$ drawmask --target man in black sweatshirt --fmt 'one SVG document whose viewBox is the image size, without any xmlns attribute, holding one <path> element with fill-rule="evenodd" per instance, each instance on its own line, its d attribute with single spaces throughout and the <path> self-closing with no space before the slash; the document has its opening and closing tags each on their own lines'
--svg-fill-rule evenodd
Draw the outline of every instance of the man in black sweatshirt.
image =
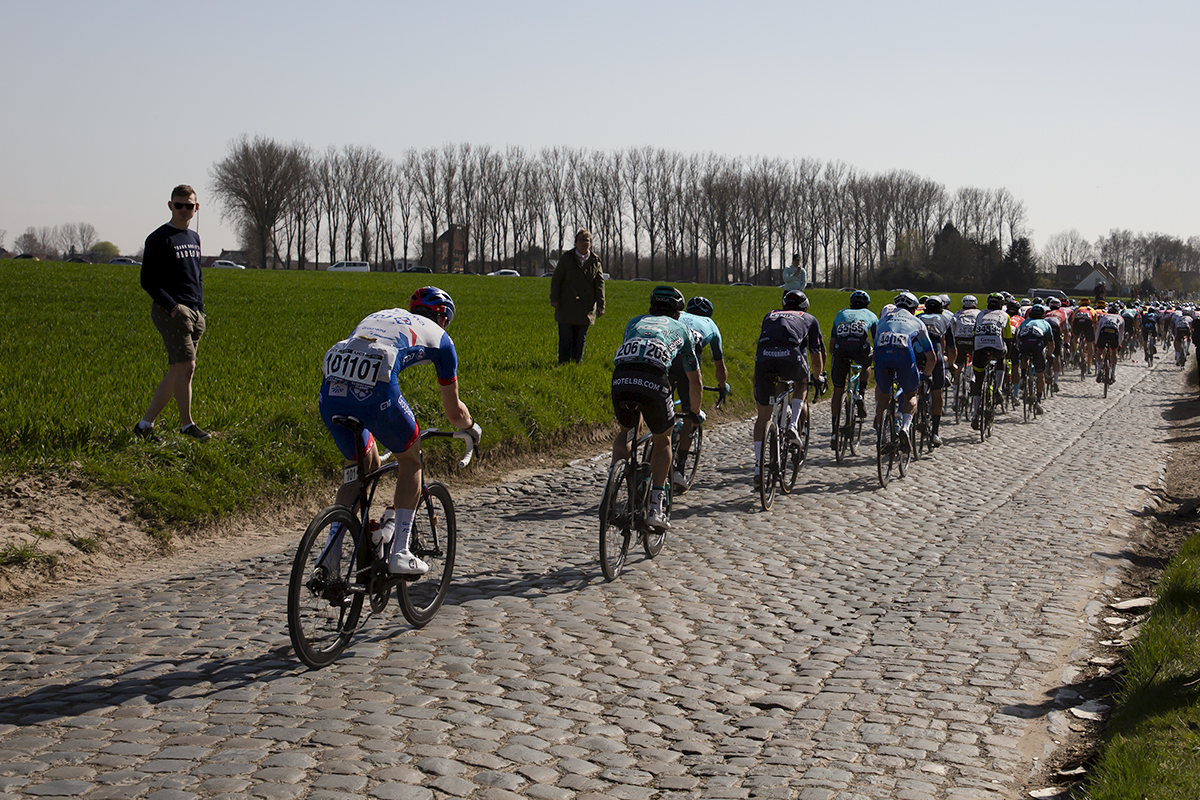
<svg viewBox="0 0 1200 800">
<path fill-rule="evenodd" d="M 168 356 L 168 370 L 158 385 L 145 416 L 135 425 L 135 433 L 146 438 L 153 437 L 154 420 L 174 396 L 178 407 L 182 433 L 200 441 L 207 441 L 211 435 L 197 426 L 191 418 L 192 378 L 195 370 L 197 347 L 205 329 L 200 242 L 199 235 L 189 228 L 199 206 L 194 190 L 189 185 L 181 185 L 174 188 L 168 205 L 172 220 L 158 228 L 146 239 L 141 274 L 141 285 L 152 298 L 151 318 L 162 336 Z"/>
</svg>

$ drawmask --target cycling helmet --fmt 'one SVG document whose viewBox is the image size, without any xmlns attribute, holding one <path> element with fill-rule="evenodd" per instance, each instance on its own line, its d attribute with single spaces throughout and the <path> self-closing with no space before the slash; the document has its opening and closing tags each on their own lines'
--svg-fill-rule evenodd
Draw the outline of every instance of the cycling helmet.
<svg viewBox="0 0 1200 800">
<path fill-rule="evenodd" d="M 409 310 L 434 320 L 444 329 L 450 324 L 455 314 L 455 305 L 449 294 L 437 287 L 427 286 L 416 290 L 410 299 Z"/>
<path fill-rule="evenodd" d="M 918 298 L 919 305 L 924 305 L 930 299 L 928 295 L 923 295 Z"/>
<path fill-rule="evenodd" d="M 978 303 L 977 298 L 973 295 L 964 295 L 960 301 L 962 310 L 973 309 L 978 309 Z"/>
<path fill-rule="evenodd" d="M 714 311 L 713 304 L 706 298 L 699 295 L 688 300 L 686 308 L 687 312 L 698 316 L 711 317 Z"/>
<path fill-rule="evenodd" d="M 650 299 L 650 313 L 675 315 L 684 310 L 684 297 L 678 290 L 671 286 L 665 285 L 660 285 L 651 292 Z"/>
<path fill-rule="evenodd" d="M 1049 300 L 1049 309 L 1054 310 L 1061 308 L 1061 300 L 1056 297 L 1050 297 Z"/>
<path fill-rule="evenodd" d="M 993 292 L 988 295 L 987 300 L 987 306 L 988 310 L 999 310 L 1003 308 L 1006 301 L 1004 297 L 1001 293 Z"/>
<path fill-rule="evenodd" d="M 938 296 L 938 297 L 942 304 L 943 309 L 948 309 L 951 301 L 948 294 L 944 293 Z"/>
<path fill-rule="evenodd" d="M 1013 315 L 1020 313 L 1021 307 L 1015 299 L 1011 299 L 1006 302 L 1005 309 L 1008 314 Z"/>
<path fill-rule="evenodd" d="M 810 305 L 809 300 L 803 291 L 795 290 L 787 290 L 783 296 L 783 308 L 786 310 L 792 310 L 807 311 Z"/>
<path fill-rule="evenodd" d="M 1023 298 L 1020 302 L 1020 307 L 1027 307 L 1033 305 L 1031 298 Z"/>
<path fill-rule="evenodd" d="M 902 292 L 895 297 L 894 304 L 899 308 L 905 309 L 911 313 L 916 310 L 919 304 L 917 297 L 910 292 Z"/>
<path fill-rule="evenodd" d="M 1118 302 L 1111 302 L 1108 304 L 1107 311 L 1109 313 L 1119 313 L 1121 310 L 1121 304 Z"/>
<path fill-rule="evenodd" d="M 930 314 L 940 314 L 944 307 L 941 298 L 933 295 L 927 298 L 925 305 L 925 311 Z"/>
<path fill-rule="evenodd" d="M 866 291 L 860 290 L 855 290 L 849 297 L 850 308 L 857 309 L 868 308 L 871 301 L 870 295 Z"/>
<path fill-rule="evenodd" d="M 1044 318 L 1047 308 L 1039 303 L 1040 304 L 1033 304 L 1029 310 L 1029 318 L 1034 319 L 1040 319 Z"/>
</svg>

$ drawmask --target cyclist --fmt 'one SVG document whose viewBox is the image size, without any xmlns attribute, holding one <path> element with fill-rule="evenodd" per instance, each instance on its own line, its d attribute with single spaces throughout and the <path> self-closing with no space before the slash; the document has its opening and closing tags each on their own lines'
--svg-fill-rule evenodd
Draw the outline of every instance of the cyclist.
<svg viewBox="0 0 1200 800">
<path fill-rule="evenodd" d="M 849 297 L 849 307 L 838 312 L 833 321 L 830 333 L 830 363 L 829 372 L 833 385 L 831 402 L 833 431 L 831 447 L 836 451 L 840 420 L 841 402 L 849 375 L 851 363 L 856 363 L 864 367 L 860 376 L 860 386 L 865 387 L 868 381 L 872 355 L 872 344 L 875 338 L 879 319 L 869 308 L 871 296 L 863 290 L 855 290 Z M 866 419 L 865 405 L 861 397 L 857 401 L 856 411 L 859 418 Z"/>
<path fill-rule="evenodd" d="M 1154 341 L 1157 337 L 1160 316 L 1157 311 L 1154 305 L 1149 305 L 1142 314 L 1140 326 L 1141 344 L 1143 352 L 1148 352 L 1150 348 L 1154 346 Z"/>
<path fill-rule="evenodd" d="M 824 385 L 825 347 L 817 318 L 808 313 L 809 299 L 801 290 L 784 291 L 781 310 L 771 311 L 763 318 L 756 354 L 754 381 L 754 391 L 758 414 L 754 426 L 753 439 L 755 458 L 754 487 L 758 490 L 761 480 L 762 444 L 768 422 L 772 414 L 775 386 L 778 381 L 795 381 L 791 409 L 791 422 L 784 435 L 795 442 L 799 440 L 798 423 L 807 412 L 806 399 L 809 376 L 815 374 L 818 385 Z"/>
<path fill-rule="evenodd" d="M 1005 308 L 1005 300 L 1002 294 L 994 292 L 987 296 L 987 310 L 977 315 L 974 333 L 972 361 L 973 365 L 973 379 L 971 388 L 972 410 L 972 428 L 978 430 L 980 425 L 979 408 L 983 375 L 988 363 L 995 363 L 1002 372 L 1012 334 Z"/>
<path fill-rule="evenodd" d="M 651 293 L 648 313 L 632 318 L 625 328 L 623 341 L 614 358 L 611 394 L 614 412 L 620 428 L 613 445 L 612 454 L 614 463 L 627 457 L 631 430 L 636 426 L 639 414 L 644 418 L 653 438 L 651 465 L 651 508 L 645 523 L 657 530 L 669 529 L 670 525 L 665 505 L 666 485 L 672 462 L 671 435 L 675 420 L 670 372 L 677 357 L 688 386 L 688 404 L 684 409 L 694 415 L 699 413 L 702 387 L 694 340 L 689 329 L 677 319 L 684 308 L 683 295 L 672 286 L 659 285 Z M 624 405 L 630 401 L 637 407 L 631 411 Z"/>
<path fill-rule="evenodd" d="M 1013 298 L 1007 300 L 1005 308 L 1009 316 L 1009 327 L 1013 337 L 1008 342 L 1008 356 L 1010 368 L 1008 385 L 1014 401 L 1016 400 L 1017 387 L 1019 382 L 1019 360 L 1016 354 L 1016 333 L 1022 322 L 1024 322 L 1028 307 L 1022 306 Z"/>
<path fill-rule="evenodd" d="M 714 310 L 712 303 L 706 297 L 696 296 L 687 301 L 686 311 L 681 313 L 678 318 L 691 332 L 698 361 L 705 347 L 710 345 L 714 364 L 716 380 L 720 398 L 724 400 L 727 372 L 723 359 L 722 338 L 719 328 L 711 318 Z M 688 457 L 691 439 L 695 424 L 691 418 L 685 417 L 682 425 L 679 450 L 675 455 L 675 465 L 673 480 L 678 488 L 685 488 L 684 466 Z M 686 378 L 681 359 L 677 357 L 671 368 L 670 375 L 673 385 L 678 392 L 682 408 L 692 407 L 689 389 L 691 385 Z"/>
<path fill-rule="evenodd" d="M 386 513 L 379 534 L 383 543 L 392 543 L 387 566 L 392 574 L 419 575 L 428 571 L 428 566 L 407 549 L 421 483 L 420 431 L 412 410 L 399 390 L 398 373 L 410 367 L 426 363 L 434 365 L 446 418 L 478 442 L 482 432 L 459 397 L 457 378 L 458 359 L 454 345 L 445 329 L 455 316 L 455 306 L 449 294 L 436 287 L 422 287 L 411 296 L 408 310 L 396 308 L 381 310 L 361 320 L 349 337 L 335 344 L 325 355 L 319 403 L 320 414 L 341 453 L 349 460 L 355 457 L 354 433 L 333 421 L 335 415 L 353 416 L 363 422 L 362 441 L 367 450 L 368 470 L 378 469 L 380 462 L 376 440 L 397 455 L 397 481 L 393 499 L 394 517 Z M 338 491 L 336 502 L 352 509 L 357 503 L 356 485 L 348 482 Z M 329 530 L 331 540 L 343 534 L 338 524 Z"/>
<path fill-rule="evenodd" d="M 1110 373 L 1115 366 L 1117 350 L 1124 336 L 1124 321 L 1120 314 L 1120 303 L 1115 301 L 1108 304 L 1106 313 L 1097 316 L 1095 323 L 1095 344 L 1097 351 L 1097 370 L 1096 383 L 1102 383 L 1105 375 Z M 1104 362 L 1105 369 L 1099 369 L 1100 361 Z"/>
<path fill-rule="evenodd" d="M 1176 303 L 1175 309 L 1171 314 L 1169 320 L 1170 332 L 1174 342 L 1176 366 L 1183 366 L 1186 359 L 1184 348 L 1186 342 L 1190 337 L 1192 325 L 1192 318 L 1185 314 L 1181 304 Z"/>
<path fill-rule="evenodd" d="M 947 363 L 955 363 L 957 356 L 955 337 L 950 329 L 950 322 L 943 313 L 944 307 L 940 296 L 932 296 L 927 299 L 925 306 L 925 313 L 917 315 L 917 319 L 925 325 L 936 355 L 931 387 L 931 443 L 934 448 L 942 446 L 942 440 L 939 434 L 940 423 L 944 407 L 944 388 L 946 384 Z"/>
<path fill-rule="evenodd" d="M 875 342 L 876 402 L 874 425 L 877 437 L 880 433 L 884 411 L 890 400 L 890 392 L 894 382 L 899 385 L 903 393 L 901 405 L 901 447 L 907 451 L 910 447 L 909 432 L 917 401 L 916 393 L 920 380 L 931 376 L 936 365 L 936 358 L 932 342 L 924 324 L 911 313 L 918 308 L 918 299 L 911 292 L 901 292 L 894 300 L 895 310 L 880 321 Z"/>
<path fill-rule="evenodd" d="M 1076 350 L 1085 365 L 1085 372 L 1090 371 L 1094 358 L 1094 340 L 1095 336 L 1094 313 L 1087 298 L 1083 298 L 1071 316 L 1071 330 L 1072 338 L 1076 345 Z"/>
<path fill-rule="evenodd" d="M 1061 299 L 1052 296 L 1048 301 L 1049 309 L 1044 313 L 1044 318 L 1051 327 L 1051 331 L 1054 339 L 1054 347 L 1053 362 L 1050 370 L 1051 376 L 1051 381 L 1054 391 L 1058 391 L 1057 379 L 1061 373 L 1062 365 L 1062 355 L 1064 341 L 1068 341 L 1069 331 L 1066 321 L 1067 313 L 1062 307 Z"/>
<path fill-rule="evenodd" d="M 1045 319 L 1047 308 L 1039 303 L 1031 306 L 1028 311 L 1028 316 L 1022 323 L 1016 333 L 1018 352 L 1022 361 L 1027 358 L 1031 359 L 1036 378 L 1036 396 L 1034 409 L 1037 414 L 1044 413 L 1040 401 L 1045 391 L 1046 355 L 1053 352 L 1055 344 L 1052 325 Z"/>
<path fill-rule="evenodd" d="M 1136 348 L 1136 339 L 1140 326 L 1139 322 L 1140 312 L 1136 305 L 1130 300 L 1119 312 L 1125 323 L 1124 334 L 1122 338 L 1122 345 L 1128 347 L 1130 351 L 1130 359 L 1136 361 L 1132 353 Z"/>
<path fill-rule="evenodd" d="M 954 314 L 951 329 L 955 340 L 957 357 L 952 367 L 954 380 L 957 384 L 959 376 L 971 358 L 973 351 L 975 321 L 980 312 L 978 308 L 977 299 L 974 295 L 965 295 L 960 299 L 961 310 Z"/>
</svg>

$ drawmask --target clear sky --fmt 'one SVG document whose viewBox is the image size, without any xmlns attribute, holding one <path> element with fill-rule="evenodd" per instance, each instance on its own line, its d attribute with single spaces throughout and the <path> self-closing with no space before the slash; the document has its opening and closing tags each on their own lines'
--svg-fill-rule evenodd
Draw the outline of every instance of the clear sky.
<svg viewBox="0 0 1200 800">
<path fill-rule="evenodd" d="M 863 171 L 907 169 L 947 187 L 1005 188 L 1024 202 L 1037 249 L 1053 234 L 1074 228 L 1091 241 L 1115 227 L 1187 237 L 1200 233 L 1193 196 L 1200 179 L 1197 155 L 1200 5 L 1194 2 L 1057 2 L 1053 0 L 990 2 L 612 0 L 605 2 L 406 2 L 208 0 L 183 4 L 121 0 L 0 0 L 4 60 L 0 88 L 4 121 L 0 157 L 0 222 L 8 245 L 27 228 L 87 221 L 125 253 L 135 253 L 148 233 L 169 218 L 165 206 L 171 186 L 190 182 L 201 195 L 200 230 L 206 256 L 238 245 L 208 190 L 210 168 L 243 133 L 314 146 L 370 145 L 397 159 L 406 149 L 457 143 L 614 149 L 647 144 L 678 151 L 841 160 Z"/>
</svg>

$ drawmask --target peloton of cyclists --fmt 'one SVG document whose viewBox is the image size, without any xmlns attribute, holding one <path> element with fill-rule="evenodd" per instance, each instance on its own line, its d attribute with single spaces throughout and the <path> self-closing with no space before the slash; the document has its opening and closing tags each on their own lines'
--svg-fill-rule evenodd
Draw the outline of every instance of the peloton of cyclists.
<svg viewBox="0 0 1200 800">
<path fill-rule="evenodd" d="M 682 407 L 694 415 L 699 416 L 702 387 L 699 365 L 692 333 L 678 318 L 684 309 L 684 296 L 672 286 L 658 286 L 651 293 L 648 313 L 632 318 L 626 326 L 622 343 L 615 354 L 611 390 L 613 409 L 620 429 L 613 443 L 612 456 L 614 462 L 627 458 L 631 433 L 641 415 L 652 435 L 651 478 L 651 507 L 645 523 L 654 529 L 663 530 L 670 527 L 666 505 L 666 484 L 672 463 L 671 434 L 675 421 L 671 374 L 673 364 L 678 357 L 682 375 L 687 385 L 688 405 Z"/>
<path fill-rule="evenodd" d="M 849 297 L 849 307 L 838 312 L 833 321 L 830 333 L 830 360 L 829 373 L 833 386 L 831 401 L 832 431 L 831 447 L 836 451 L 840 424 L 841 402 L 846 386 L 852 364 L 858 364 L 863 368 L 860 378 L 860 386 L 865 387 L 868 383 L 870 367 L 872 362 L 872 346 L 876 336 L 879 319 L 870 309 L 870 295 L 862 290 L 855 290 Z M 861 420 L 866 418 L 865 404 L 860 396 L 856 405 L 856 412 Z"/>
<path fill-rule="evenodd" d="M 756 490 L 760 487 L 761 479 L 763 438 L 772 413 L 775 387 L 777 381 L 794 381 L 790 426 L 783 434 L 794 441 L 799 439 L 798 424 L 808 412 L 806 398 L 810 373 L 818 384 L 823 384 L 826 352 L 818 321 L 809 311 L 809 298 L 801 291 L 793 289 L 784 292 L 781 310 L 771 311 L 763 318 L 756 353 L 754 380 L 754 394 L 758 412 L 754 427 L 753 442 L 755 459 L 754 486 Z"/>
</svg>

